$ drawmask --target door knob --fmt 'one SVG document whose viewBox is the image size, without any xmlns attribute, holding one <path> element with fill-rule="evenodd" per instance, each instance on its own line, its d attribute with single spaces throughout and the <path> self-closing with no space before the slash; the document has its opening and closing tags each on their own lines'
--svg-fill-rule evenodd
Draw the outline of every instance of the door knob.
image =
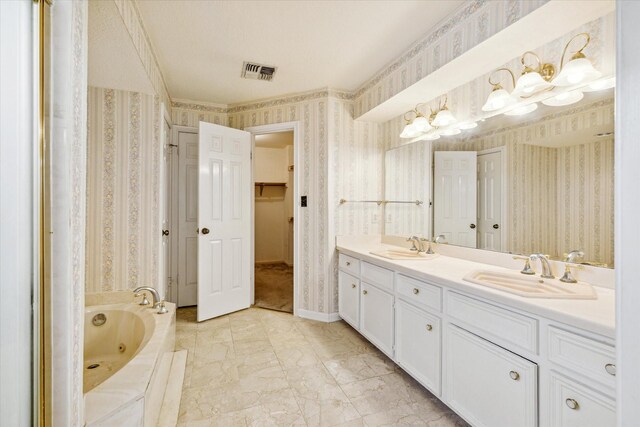
<svg viewBox="0 0 640 427">
<path fill-rule="evenodd" d="M 476 225 L 472 223 L 471 225 L 470 223 L 470 228 L 473 229 L 477 228 L 476 227 Z"/>
<path fill-rule="evenodd" d="M 494 224 L 493 227 L 495 229 L 499 229 L 499 224 Z"/>
<path fill-rule="evenodd" d="M 207 235 L 205 234 L 209 234 L 210 230 L 207 228 L 203 228 L 202 230 L 202 234 Z"/>
<path fill-rule="evenodd" d="M 162 230 L 162 235 L 164 236 L 168 236 L 169 234 L 169 230 Z"/>
</svg>

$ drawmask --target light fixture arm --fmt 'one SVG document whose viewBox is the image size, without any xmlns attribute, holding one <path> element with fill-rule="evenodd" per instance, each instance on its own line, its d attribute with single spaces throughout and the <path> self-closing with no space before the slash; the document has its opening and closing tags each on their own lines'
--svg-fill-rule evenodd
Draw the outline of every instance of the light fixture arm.
<svg viewBox="0 0 640 427">
<path fill-rule="evenodd" d="M 407 124 L 411 123 L 417 116 L 417 110 L 411 110 L 404 113 L 403 118 Z M 413 117 L 408 119 L 407 116 L 407 114 L 413 114 Z"/>
<path fill-rule="evenodd" d="M 585 42 L 583 46 L 578 50 L 574 53 L 572 59 L 584 58 L 584 54 L 581 52 L 590 44 L 590 36 L 588 33 L 585 32 L 574 35 L 567 43 L 564 48 L 561 58 L 560 67 L 560 71 L 564 67 L 564 63 L 566 54 L 569 47 L 573 41 L 580 37 L 585 37 Z"/>
<path fill-rule="evenodd" d="M 492 81 L 492 79 L 493 75 L 500 71 L 507 71 L 510 75 L 512 80 L 513 88 L 515 88 L 516 83 L 514 74 L 513 73 L 509 68 L 503 67 L 497 69 L 493 71 L 489 77 L 488 82 L 494 87 L 494 91 L 496 89 L 502 88 L 499 82 L 496 82 Z"/>
<path fill-rule="evenodd" d="M 527 51 L 522 54 L 521 59 L 521 63 L 524 67 L 522 75 L 528 72 L 535 71 L 539 72 L 541 68 L 542 64 L 541 60 L 537 54 L 531 51 Z M 525 59 L 526 55 L 530 55 L 534 57 L 537 62 L 537 67 L 533 68 L 526 64 Z"/>
</svg>

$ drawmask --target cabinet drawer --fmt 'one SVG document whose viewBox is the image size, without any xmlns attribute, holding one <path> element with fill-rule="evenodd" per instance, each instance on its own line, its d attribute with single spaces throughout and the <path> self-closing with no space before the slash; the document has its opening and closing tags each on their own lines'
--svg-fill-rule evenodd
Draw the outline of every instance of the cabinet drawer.
<svg viewBox="0 0 640 427">
<path fill-rule="evenodd" d="M 550 420 L 549 425 L 555 427 L 612 427 L 616 425 L 615 401 L 610 397 L 601 394 L 552 371 L 550 375 Z"/>
<path fill-rule="evenodd" d="M 361 264 L 361 278 L 365 281 L 372 283 L 385 288 L 393 292 L 393 278 L 394 274 L 391 270 L 372 264 L 363 261 Z"/>
<path fill-rule="evenodd" d="M 549 356 L 549 360 L 558 365 L 577 372 L 611 387 L 615 388 L 615 348 L 600 342 L 551 326 L 548 332 Z"/>
<path fill-rule="evenodd" d="M 441 297 L 442 291 L 440 287 L 434 286 L 400 274 L 397 277 L 397 293 L 406 300 L 418 305 L 438 311 L 441 311 Z"/>
<path fill-rule="evenodd" d="M 360 283 L 359 279 L 340 270 L 339 275 L 339 292 L 338 309 L 340 317 L 343 319 L 357 330 L 359 329 L 360 303 Z"/>
<path fill-rule="evenodd" d="M 360 260 L 350 256 L 343 254 L 339 254 L 339 268 L 353 275 L 358 276 L 360 275 Z"/>
<path fill-rule="evenodd" d="M 537 400 L 538 390 L 537 365 L 521 357 L 455 326 L 449 325 L 445 331 L 445 350 L 444 390 L 445 402 L 474 426 L 481 427 L 515 426 L 522 427 L 534 427 L 538 425 L 537 420 L 538 409 Z"/>
<path fill-rule="evenodd" d="M 527 351 L 537 353 L 537 320 L 453 292 L 449 292 L 447 296 L 447 310 L 450 315 L 462 321 L 467 329 L 496 343 L 508 347 L 516 346 Z"/>
</svg>

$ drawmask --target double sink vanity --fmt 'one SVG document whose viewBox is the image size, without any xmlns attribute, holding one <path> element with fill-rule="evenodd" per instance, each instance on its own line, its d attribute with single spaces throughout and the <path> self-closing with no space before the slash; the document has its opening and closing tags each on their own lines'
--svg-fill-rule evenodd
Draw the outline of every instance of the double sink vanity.
<svg viewBox="0 0 640 427">
<path fill-rule="evenodd" d="M 374 239 L 339 237 L 337 244 L 339 255 L 339 313 L 341 317 L 443 402 L 474 426 L 558 426 L 603 427 L 615 425 L 615 306 L 613 289 L 583 283 L 569 284 L 553 279 L 521 274 L 518 269 L 504 267 L 499 259 L 512 258 L 506 254 L 491 254 L 497 262 L 470 261 L 459 254 L 466 249 L 439 244 L 432 255 L 419 254 L 404 247 L 380 243 Z"/>
</svg>

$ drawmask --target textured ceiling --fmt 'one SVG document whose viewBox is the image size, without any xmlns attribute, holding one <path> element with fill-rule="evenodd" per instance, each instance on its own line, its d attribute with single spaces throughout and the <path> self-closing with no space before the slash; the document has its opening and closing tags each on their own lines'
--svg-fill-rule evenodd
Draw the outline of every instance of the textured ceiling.
<svg viewBox="0 0 640 427">
<path fill-rule="evenodd" d="M 433 1 L 163 1 L 138 0 L 138 6 L 161 67 L 172 98 L 230 104 L 324 87 L 353 90 L 402 53 L 464 2 L 459 0 Z M 243 60 L 278 66 L 277 74 L 272 82 L 240 79 Z"/>
<path fill-rule="evenodd" d="M 150 82 L 120 15 L 113 1 L 90 1 L 89 5 L 88 42 L 88 82 L 89 86 L 126 90 L 154 94 L 154 89 Z"/>
</svg>

